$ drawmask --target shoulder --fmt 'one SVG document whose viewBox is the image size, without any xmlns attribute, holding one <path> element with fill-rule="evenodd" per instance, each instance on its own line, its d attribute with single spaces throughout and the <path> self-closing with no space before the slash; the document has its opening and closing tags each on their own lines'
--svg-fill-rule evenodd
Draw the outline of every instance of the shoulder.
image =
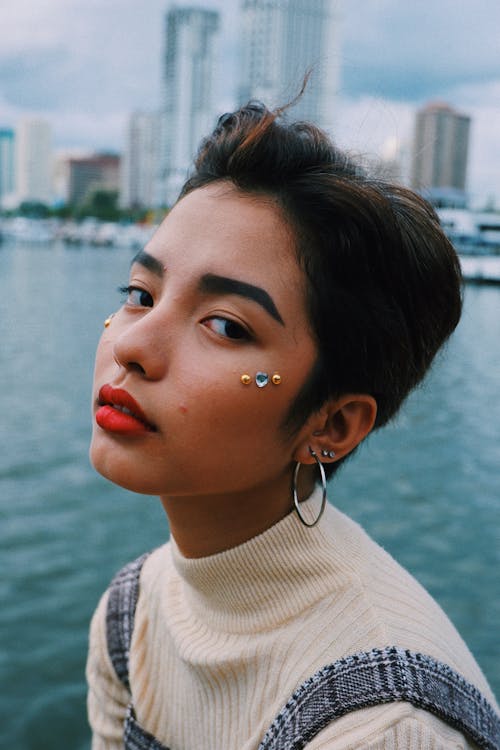
<svg viewBox="0 0 500 750">
<path fill-rule="evenodd" d="M 348 542 L 357 584 L 360 588 L 372 628 L 371 642 L 361 644 L 363 649 L 384 648 L 390 645 L 427 655 L 448 665 L 477 687 L 494 706 L 495 700 L 487 681 L 467 646 L 444 611 L 422 585 L 385 550 L 366 534 L 360 526 L 334 508 L 333 513 L 342 535 Z"/>
<path fill-rule="evenodd" d="M 101 597 L 91 621 L 90 632 L 90 643 L 103 645 L 109 638 L 109 632 L 113 625 L 113 621 L 120 622 L 121 628 L 125 619 L 125 627 L 129 624 L 132 630 L 136 606 L 144 584 L 149 585 L 157 576 L 157 571 L 161 569 L 164 558 L 168 555 L 168 543 L 150 552 L 144 553 L 135 559 L 122 566 L 112 577 L 109 585 Z M 127 622 L 132 619 L 131 623 Z"/>
<path fill-rule="evenodd" d="M 274 721 L 266 736 L 264 747 L 274 750 L 291 746 L 289 740 L 315 738 L 347 742 L 346 747 L 366 746 L 367 732 L 375 737 L 386 736 L 381 747 L 391 738 L 388 747 L 429 747 L 429 725 L 434 733 L 441 724 L 440 720 L 436 725 L 436 717 L 488 748 L 498 747 L 494 742 L 500 738 L 500 717 L 479 691 L 447 666 L 428 657 L 392 647 L 354 655 L 321 669 L 299 687 Z M 345 740 L 344 729 L 352 735 L 352 722 L 361 735 Z M 369 716 L 375 717 L 374 727 L 369 728 Z M 369 711 L 368 707 L 379 707 L 379 711 Z M 431 747 L 440 746 L 436 738 Z M 409 744 L 400 744 L 405 736 Z M 388 711 L 388 703 L 395 709 Z"/>
<path fill-rule="evenodd" d="M 477 747 L 460 732 L 427 711 L 416 708 L 407 703 L 392 703 L 363 709 L 347 715 L 330 724 L 307 745 L 308 750 L 389 750 L 430 750 L 471 750 Z"/>
</svg>

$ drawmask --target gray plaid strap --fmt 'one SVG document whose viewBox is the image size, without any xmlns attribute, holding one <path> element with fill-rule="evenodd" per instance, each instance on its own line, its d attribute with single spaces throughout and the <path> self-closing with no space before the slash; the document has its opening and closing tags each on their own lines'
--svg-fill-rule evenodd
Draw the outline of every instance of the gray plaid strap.
<svg viewBox="0 0 500 750">
<path fill-rule="evenodd" d="M 301 684 L 273 722 L 260 745 L 258 750 L 301 750 L 310 740 L 335 719 L 355 710 L 388 702 L 404 701 L 433 713 L 460 731 L 486 750 L 500 750 L 500 718 L 479 691 L 448 666 L 427 656 L 394 647 L 389 647 L 347 657 L 325 667 Z"/>
<path fill-rule="evenodd" d="M 139 580 L 142 567 L 150 553 L 145 553 L 134 561 L 123 567 L 115 576 L 111 582 L 109 589 L 109 596 L 106 617 L 106 626 L 108 651 L 117 676 L 130 692 L 129 675 L 129 655 L 137 601 L 139 593 Z"/>
<path fill-rule="evenodd" d="M 124 746 L 125 750 L 168 750 L 168 748 L 160 743 L 154 736 L 144 730 L 137 722 L 132 704 L 129 704 L 125 721 L 124 738 Z"/>
<path fill-rule="evenodd" d="M 145 553 L 134 561 L 126 565 L 116 574 L 110 584 L 106 618 L 107 642 L 109 655 L 117 675 L 120 680 L 130 692 L 129 675 L 129 657 L 131 641 L 134 625 L 135 613 L 139 592 L 139 586 L 140 574 L 144 563 L 150 553 Z M 124 749 L 129 750 L 169 750 L 142 728 L 137 721 L 131 700 L 127 710 L 124 726 Z"/>
</svg>

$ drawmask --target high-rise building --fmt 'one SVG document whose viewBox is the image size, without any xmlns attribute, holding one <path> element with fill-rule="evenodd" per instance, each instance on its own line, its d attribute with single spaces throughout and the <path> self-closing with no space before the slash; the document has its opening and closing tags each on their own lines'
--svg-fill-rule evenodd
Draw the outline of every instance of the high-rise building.
<svg viewBox="0 0 500 750">
<path fill-rule="evenodd" d="M 81 149 L 58 149 L 54 154 L 53 165 L 52 184 L 54 196 L 54 204 L 60 206 L 70 203 L 69 193 L 70 171 L 70 162 L 72 159 L 85 158 L 91 155 L 87 150 Z"/>
<path fill-rule="evenodd" d="M 201 140 L 213 127 L 216 114 L 214 98 L 214 88 L 216 72 L 216 42 L 219 25 L 219 12 L 193 7 L 173 7 L 167 12 L 166 19 L 163 77 L 162 134 L 162 173 L 163 192 L 162 201 L 170 204 L 175 201 Z"/>
<path fill-rule="evenodd" d="M 120 180 L 120 158 L 117 154 L 95 154 L 90 156 L 77 158 L 70 158 L 68 163 L 69 167 L 69 202 L 73 205 L 82 205 L 96 190 L 113 191 L 119 192 Z"/>
<path fill-rule="evenodd" d="M 417 112 L 415 130 L 412 160 L 411 186 L 419 191 L 444 190 L 465 191 L 470 123 L 470 117 L 456 111 L 445 103 L 429 103 Z"/>
<path fill-rule="evenodd" d="M 306 71 L 311 70 L 311 76 L 305 93 L 291 112 L 294 118 L 312 121 L 328 130 L 332 129 L 335 113 L 335 100 L 338 87 L 340 54 L 338 31 L 337 0 L 241 0 L 241 67 L 238 97 L 240 105 L 251 99 L 259 99 L 272 108 L 287 103 L 299 92 Z"/>
<path fill-rule="evenodd" d="M 6 198 L 14 193 L 15 187 L 15 150 L 15 138 L 13 129 L 9 128 L 0 128 L 0 207 L 2 207 Z"/>
<path fill-rule="evenodd" d="M 124 208 L 153 208 L 161 204 L 159 193 L 160 161 L 160 113 L 135 112 L 130 116 L 127 129 L 121 174 L 120 205 Z"/>
<path fill-rule="evenodd" d="M 28 118 L 20 121 L 16 135 L 16 190 L 18 201 L 38 201 L 49 204 L 52 198 L 51 182 L 52 158 L 52 138 L 50 124 L 44 120 Z"/>
</svg>

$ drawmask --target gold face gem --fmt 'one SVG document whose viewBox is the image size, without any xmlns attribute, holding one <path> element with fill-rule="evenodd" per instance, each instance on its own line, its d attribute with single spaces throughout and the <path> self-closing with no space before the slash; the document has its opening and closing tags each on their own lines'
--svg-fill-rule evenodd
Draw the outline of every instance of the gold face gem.
<svg viewBox="0 0 500 750">
<path fill-rule="evenodd" d="M 249 385 L 251 382 L 251 377 L 247 374 L 242 374 L 240 379 L 242 384 L 247 385 Z"/>
<path fill-rule="evenodd" d="M 281 384 L 282 379 L 279 373 L 274 373 L 271 379 L 273 384 L 277 385 Z"/>
</svg>

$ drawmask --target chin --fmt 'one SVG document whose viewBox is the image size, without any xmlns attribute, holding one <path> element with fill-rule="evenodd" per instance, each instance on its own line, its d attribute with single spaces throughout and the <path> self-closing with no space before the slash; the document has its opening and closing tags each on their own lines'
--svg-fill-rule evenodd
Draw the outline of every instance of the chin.
<svg viewBox="0 0 500 750">
<path fill-rule="evenodd" d="M 130 459 L 125 456 L 118 455 L 116 450 L 110 449 L 110 446 L 103 445 L 103 441 L 93 435 L 89 451 L 90 462 L 96 471 L 107 480 L 125 489 L 139 494 L 154 495 L 160 494 L 155 486 L 145 481 L 144 469 L 135 471 L 131 464 Z"/>
</svg>

